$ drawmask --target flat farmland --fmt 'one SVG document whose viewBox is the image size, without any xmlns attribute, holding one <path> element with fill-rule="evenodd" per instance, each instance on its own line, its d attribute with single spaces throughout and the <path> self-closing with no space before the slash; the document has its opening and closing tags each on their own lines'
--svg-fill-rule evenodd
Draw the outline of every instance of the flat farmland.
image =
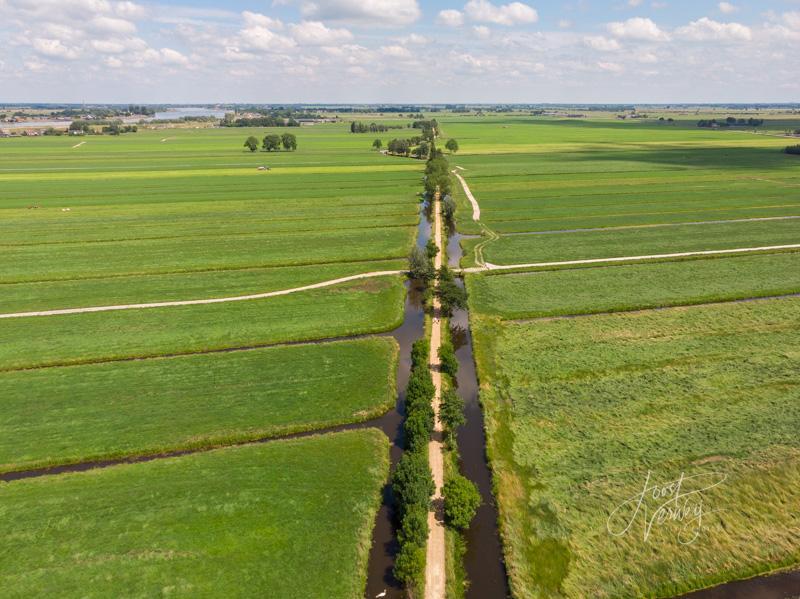
<svg viewBox="0 0 800 599">
<path fill-rule="evenodd" d="M 585 268 L 565 269 L 488 276 L 471 275 L 466 278 L 472 304 L 478 312 L 507 319 L 519 319 L 577 315 L 608 311 L 621 311 L 726 301 L 800 293 L 800 253 L 746 255 L 724 258 Z"/>
<path fill-rule="evenodd" d="M 256 594 L 285 597 L 324 597 L 351 598 L 363 594 L 371 528 L 380 500 L 380 490 L 388 474 L 388 444 L 384 435 L 375 430 L 334 434 L 304 439 L 226 449 L 141 464 L 125 465 L 83 473 L 23 481 L 1 486 L 3 553 L 0 568 L 5 596 L 56 595 L 64 597 L 101 597 L 125 595 L 227 596 L 246 597 Z"/>
<path fill-rule="evenodd" d="M 59 593 L 66 596 L 171 593 L 185 596 L 266 593 L 289 597 L 354 597 L 363 593 L 372 526 L 388 473 L 387 438 L 377 429 L 284 441 L 276 438 L 293 433 L 319 431 L 378 418 L 395 405 L 398 346 L 392 337 L 375 337 L 402 324 L 405 289 L 399 273 L 273 297 L 222 303 L 0 319 L 0 472 L 199 450 L 191 455 L 96 469 L 81 475 L 55 474 L 1 485 L 2 508 L 16 513 L 1 574 L 8 595 Z M 387 158 L 370 149 L 372 136 L 351 135 L 344 123 L 297 129 L 220 129 L 145 131 L 122 137 L 50 138 L 9 139 L 0 144 L 0 314 L 224 298 L 280 291 L 367 273 L 404 270 L 421 212 L 417 195 L 423 165 L 418 161 Z M 247 135 L 297 134 L 297 152 L 249 153 L 241 147 Z M 257 439 L 270 443 L 232 447 Z"/>
<path fill-rule="evenodd" d="M 507 558 L 515 596 L 666 596 L 799 563 L 800 522 L 796 513 L 800 447 L 795 432 L 800 424 L 800 380 L 796 377 L 800 366 L 800 300 L 788 299 L 707 307 L 676 308 L 663 311 L 511 324 L 477 320 L 476 335 L 484 405 L 489 413 L 490 450 L 498 488 Z M 649 502 L 647 515 L 613 511 L 644 488 L 649 471 L 651 485 L 665 485 L 683 474 L 724 482 L 702 494 L 705 511 L 702 521 L 658 521 L 649 537 L 642 534 L 659 502 Z M 616 535 L 624 529 L 628 518 L 635 522 L 627 533 Z M 703 487 L 689 480 L 686 492 Z"/>
<path fill-rule="evenodd" d="M 476 357 L 508 572 L 514 597 L 672 597 L 685 592 L 799 564 L 800 523 L 795 512 L 800 455 L 797 439 L 800 344 L 799 298 L 787 297 L 800 292 L 798 252 L 770 251 L 721 257 L 467 273 L 466 277 Z M 450 163 L 457 166 L 482 208 L 478 224 L 459 184 L 455 186 L 458 232 L 484 235 L 463 240 L 462 266 L 474 266 L 479 259 L 503 265 L 800 244 L 800 164 L 783 154 L 784 139 L 649 124 L 495 117 L 478 120 L 455 117 L 444 125 L 448 136 L 458 137 L 461 151 Z M 701 497 L 701 517 L 658 516 L 659 503 L 647 500 L 642 513 L 629 500 L 648 488 L 667 486 L 684 475 L 688 497 Z"/>
<path fill-rule="evenodd" d="M 719 132 L 636 123 L 502 119 L 468 123 L 461 120 L 445 124 L 447 133 L 466 139 L 478 137 L 473 144 L 466 141 L 452 163 L 461 166 L 473 193 L 480 198 L 483 224 L 500 234 L 518 232 L 673 223 L 799 215 L 800 181 L 796 161 L 781 152 L 786 140 L 763 136 L 729 135 Z M 469 222 L 459 222 L 462 232 L 478 233 L 480 228 Z M 462 193 L 455 192 L 463 206 Z"/>
<path fill-rule="evenodd" d="M 7 372 L 0 374 L 0 395 L 5 416 L 0 427 L 0 472 L 175 450 L 210 447 L 328 427 L 376 417 L 394 405 L 397 346 L 393 339 L 374 338 L 319 344 L 283 346 L 218 354 L 211 354 Z"/>
</svg>

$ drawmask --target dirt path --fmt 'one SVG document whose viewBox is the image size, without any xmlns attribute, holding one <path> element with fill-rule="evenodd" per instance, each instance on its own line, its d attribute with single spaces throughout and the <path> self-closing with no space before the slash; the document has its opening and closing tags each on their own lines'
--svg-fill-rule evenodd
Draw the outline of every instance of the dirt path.
<svg viewBox="0 0 800 599">
<path fill-rule="evenodd" d="M 481 216 L 480 207 L 465 180 L 457 170 L 453 170 L 452 172 L 460 182 L 466 196 L 472 205 L 473 213 L 472 217 L 473 221 L 479 221 Z M 460 169 L 462 167 L 456 167 L 456 169 Z"/>
<path fill-rule="evenodd" d="M 544 235 L 571 233 L 598 232 L 637 229 L 670 227 L 691 226 L 714 224 L 732 224 L 750 222 L 777 221 L 800 219 L 800 215 L 788 215 L 786 216 L 764 217 L 757 217 L 737 219 L 729 219 L 667 223 L 662 223 L 635 225 L 627 225 L 604 227 L 581 228 L 569 229 L 513 232 L 500 234 L 501 237 Z"/>
<path fill-rule="evenodd" d="M 425 599 L 445 599 L 445 563 L 446 557 L 442 499 L 441 490 L 444 483 L 443 476 L 444 469 L 442 447 L 442 426 L 439 416 L 439 406 L 442 392 L 439 350 L 441 345 L 442 329 L 441 308 L 438 298 L 434 297 L 433 304 L 433 315 L 430 348 L 430 368 L 435 389 L 433 404 L 435 416 L 435 425 L 433 437 L 428 446 L 429 461 L 436 488 L 428 518 L 430 532 L 427 544 Z M 443 246 L 439 194 L 434 197 L 433 213 L 434 219 L 434 241 L 439 251 L 434 260 L 434 266 L 438 270 L 442 265 Z"/>
<path fill-rule="evenodd" d="M 72 146 L 72 149 L 75 149 L 80 147 L 86 143 L 85 141 L 84 141 Z"/>
<path fill-rule="evenodd" d="M 406 271 L 396 270 L 392 271 L 377 271 L 348 276 L 294 288 L 263 293 L 229 297 L 206 299 L 146 303 L 62 309 L 0 314 L 0 319 L 75 314 L 136 309 L 141 309 L 212 304 L 261 299 L 286 295 L 304 291 L 328 287 L 338 284 L 362 279 L 402 274 Z"/>
<path fill-rule="evenodd" d="M 525 268 L 551 267 L 575 265 L 608 263 L 651 260 L 710 255 L 718 255 L 757 252 L 772 251 L 788 249 L 800 249 L 800 244 L 793 244 L 789 245 L 768 246 L 749 248 L 740 248 L 717 250 L 696 251 L 675 253 L 607 258 L 575 260 L 567 261 L 531 263 L 504 265 L 497 265 L 486 262 L 483 266 L 462 269 L 462 273 L 474 273 L 486 271 L 507 270 Z"/>
</svg>

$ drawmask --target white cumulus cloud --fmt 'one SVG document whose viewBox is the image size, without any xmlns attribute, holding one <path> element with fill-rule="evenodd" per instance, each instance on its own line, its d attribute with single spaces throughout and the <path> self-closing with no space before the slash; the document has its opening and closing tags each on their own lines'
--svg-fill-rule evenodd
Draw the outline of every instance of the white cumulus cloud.
<svg viewBox="0 0 800 599">
<path fill-rule="evenodd" d="M 448 9 L 438 12 L 437 21 L 438 24 L 450 27 L 458 27 L 464 24 L 464 15 L 460 11 L 452 9 Z"/>
<path fill-rule="evenodd" d="M 497 6 L 486 0 L 471 0 L 464 6 L 464 11 L 471 20 L 479 22 L 486 22 L 500 25 L 509 26 L 520 24 L 528 24 L 538 22 L 538 14 L 536 10 L 528 5 L 518 2 Z"/>
<path fill-rule="evenodd" d="M 738 11 L 738 7 L 733 4 L 729 2 L 723 1 L 724 2 L 719 2 L 718 7 L 720 11 L 724 14 L 730 14 Z"/>
<path fill-rule="evenodd" d="M 588 36 L 583 39 L 584 45 L 595 50 L 607 52 L 610 51 L 617 51 L 621 49 L 621 44 L 615 39 L 608 38 L 604 36 Z"/>
<path fill-rule="evenodd" d="M 669 35 L 658 27 L 650 18 L 635 17 L 622 22 L 613 22 L 608 24 L 607 28 L 610 33 L 616 37 L 644 41 L 668 41 Z"/>
<path fill-rule="evenodd" d="M 340 28 L 329 28 L 319 21 L 304 21 L 297 24 L 292 24 L 289 28 L 293 37 L 299 44 L 306 45 L 322 46 L 327 45 L 335 45 L 344 42 L 351 41 L 353 37 L 352 33 L 346 29 Z"/>
<path fill-rule="evenodd" d="M 683 27 L 678 28 L 675 33 L 682 38 L 691 41 L 747 41 L 751 40 L 753 36 L 750 28 L 738 23 L 721 23 L 704 17 L 696 21 L 694 21 Z"/>
<path fill-rule="evenodd" d="M 302 2 L 301 11 L 304 17 L 317 20 L 346 21 L 383 27 L 398 27 L 408 25 L 420 19 L 421 13 L 417 0 L 313 0 Z"/>
</svg>

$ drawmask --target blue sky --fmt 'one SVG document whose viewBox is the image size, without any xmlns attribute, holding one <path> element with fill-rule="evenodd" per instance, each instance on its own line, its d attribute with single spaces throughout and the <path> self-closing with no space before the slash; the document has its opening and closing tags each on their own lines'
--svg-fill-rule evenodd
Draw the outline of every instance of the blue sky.
<svg viewBox="0 0 800 599">
<path fill-rule="evenodd" d="M 777 102 L 800 101 L 796 62 L 800 52 L 800 0 L 735 1 L 695 0 L 579 0 L 536 2 L 477 0 L 272 0 L 260 1 L 164 0 L 158 3 L 133 0 L 0 0 L 0 101 L 197 102 Z"/>
</svg>

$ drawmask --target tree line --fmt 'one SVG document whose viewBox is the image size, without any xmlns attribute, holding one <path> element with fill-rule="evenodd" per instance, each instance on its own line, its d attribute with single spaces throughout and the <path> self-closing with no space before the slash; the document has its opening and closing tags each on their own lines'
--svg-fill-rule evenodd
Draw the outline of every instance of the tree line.
<svg viewBox="0 0 800 599">
<path fill-rule="evenodd" d="M 733 117 L 727 117 L 724 122 L 720 122 L 715 119 L 705 120 L 705 119 L 698 121 L 697 126 L 701 128 L 724 127 L 738 126 L 757 127 L 764 125 L 764 119 L 758 119 L 754 118 L 744 119 L 743 118 L 737 119 Z"/>
<path fill-rule="evenodd" d="M 224 127 L 299 127 L 300 123 L 293 118 L 289 117 L 271 116 L 262 116 L 258 117 L 244 117 L 231 120 L 227 119 L 220 120 L 220 125 Z"/>
<path fill-rule="evenodd" d="M 800 155 L 800 143 L 799 145 L 787 146 L 785 149 L 785 153 L 795 155 Z"/>
<path fill-rule="evenodd" d="M 96 120 L 92 121 L 76 120 L 69 125 L 68 131 L 70 134 L 87 135 L 101 134 L 119 135 L 127 133 L 134 133 L 138 132 L 138 125 L 127 125 L 119 121 L 110 121 Z M 55 135 L 59 133 L 45 133 L 49 135 Z M 96 127 L 100 127 L 99 134 Z"/>
<path fill-rule="evenodd" d="M 261 146 L 263 150 L 269 152 L 274 151 L 278 151 L 282 148 L 287 151 L 295 151 L 297 148 L 297 139 L 294 134 L 286 133 L 282 135 L 268 134 L 263 138 Z M 249 136 L 243 146 L 252 152 L 256 152 L 259 147 L 259 140 L 254 136 Z"/>
<path fill-rule="evenodd" d="M 388 125 L 372 122 L 368 124 L 360 121 L 352 121 L 350 125 L 350 133 L 365 133 L 386 132 L 392 129 L 403 129 L 404 125 Z"/>
</svg>

